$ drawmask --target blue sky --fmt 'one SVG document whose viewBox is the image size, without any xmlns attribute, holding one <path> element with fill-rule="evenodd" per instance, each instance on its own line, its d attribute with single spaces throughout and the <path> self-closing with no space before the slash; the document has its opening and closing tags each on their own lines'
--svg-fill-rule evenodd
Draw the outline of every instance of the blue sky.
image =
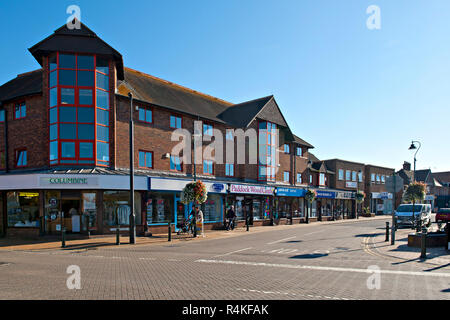
<svg viewBox="0 0 450 320">
<path fill-rule="evenodd" d="M 274 94 L 293 132 L 315 146 L 312 151 L 321 159 L 339 158 L 400 169 L 404 160 L 413 162 L 413 154 L 408 149 L 412 139 L 421 141 L 422 147 L 417 155 L 417 169 L 430 168 L 434 171 L 450 171 L 450 0 L 413 1 L 407 0 L 326 0 L 289 0 L 271 1 L 263 0 L 117 1 L 1 1 L 0 6 L 0 36 L 2 40 L 0 83 L 4 83 L 18 74 L 40 68 L 27 49 L 67 22 L 66 8 L 73 3 L 81 7 L 81 21 L 121 53 L 127 66 L 235 103 Z M 378 5 L 381 10 L 381 30 L 369 30 L 366 26 L 368 5 Z"/>
</svg>

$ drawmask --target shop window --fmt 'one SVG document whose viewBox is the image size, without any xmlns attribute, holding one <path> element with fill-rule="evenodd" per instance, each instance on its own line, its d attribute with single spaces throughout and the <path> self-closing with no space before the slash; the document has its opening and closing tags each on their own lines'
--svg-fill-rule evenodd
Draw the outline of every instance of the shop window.
<svg viewBox="0 0 450 320">
<path fill-rule="evenodd" d="M 283 176 L 283 181 L 285 182 L 289 182 L 290 180 L 290 172 L 286 171 L 284 171 Z"/>
<path fill-rule="evenodd" d="M 104 191 L 104 215 L 103 213 L 104 226 L 110 226 L 108 227 L 116 226 L 117 222 L 121 225 L 129 225 L 130 208 L 129 203 L 129 191 Z M 135 192 L 134 198 L 135 202 L 135 213 L 136 225 L 141 225 L 141 195 L 139 192 Z"/>
<path fill-rule="evenodd" d="M 181 171 L 182 171 L 182 169 L 180 157 L 171 155 L 170 158 L 170 170 Z"/>
<path fill-rule="evenodd" d="M 14 117 L 16 119 L 21 119 L 26 117 L 26 104 L 27 103 L 23 102 L 19 104 L 16 104 L 15 108 Z"/>
<path fill-rule="evenodd" d="M 150 109 L 148 109 L 140 107 L 138 108 L 139 116 L 139 121 L 141 121 L 147 123 L 152 123 L 152 110 Z"/>
<path fill-rule="evenodd" d="M 7 223 L 8 227 L 39 227 L 39 192 L 7 192 Z"/>
<path fill-rule="evenodd" d="M 202 204 L 201 209 L 204 215 L 204 218 L 205 222 L 221 222 L 223 221 L 222 216 L 222 199 L 221 195 L 213 194 L 208 194 L 208 198 L 204 204 Z"/>
<path fill-rule="evenodd" d="M 5 110 L 0 110 L 0 122 L 5 122 Z"/>
<path fill-rule="evenodd" d="M 296 155 L 299 156 L 303 156 L 302 149 L 301 147 L 297 147 L 296 150 Z"/>
<path fill-rule="evenodd" d="M 16 150 L 16 167 L 23 167 L 27 166 L 27 151 L 26 149 L 22 149 L 20 150 Z"/>
<path fill-rule="evenodd" d="M 252 202 L 252 214 L 253 220 L 260 220 L 264 219 L 264 215 L 263 210 L 262 203 L 260 199 L 253 199 Z"/>
<path fill-rule="evenodd" d="M 143 168 L 152 169 L 153 167 L 153 152 L 141 151 L 139 151 L 139 167 Z"/>
<path fill-rule="evenodd" d="M 178 116 L 172 115 L 170 117 L 170 127 L 173 128 L 181 128 L 182 126 L 182 118 Z"/>
<path fill-rule="evenodd" d="M 147 195 L 147 199 L 145 203 L 146 216 L 146 220 L 148 225 L 155 224 L 165 224 L 169 222 L 169 221 L 174 222 L 174 195 L 165 193 L 149 192 Z"/>
<path fill-rule="evenodd" d="M 230 176 L 233 177 L 234 175 L 234 164 L 225 164 L 225 172 L 226 176 Z"/>
<path fill-rule="evenodd" d="M 339 169 L 338 174 L 339 174 L 338 179 L 342 181 L 343 179 L 344 181 L 344 171 L 343 169 Z"/>
<path fill-rule="evenodd" d="M 212 175 L 214 173 L 213 162 L 214 161 L 208 160 L 204 160 L 203 163 L 203 173 L 208 175 Z"/>
</svg>

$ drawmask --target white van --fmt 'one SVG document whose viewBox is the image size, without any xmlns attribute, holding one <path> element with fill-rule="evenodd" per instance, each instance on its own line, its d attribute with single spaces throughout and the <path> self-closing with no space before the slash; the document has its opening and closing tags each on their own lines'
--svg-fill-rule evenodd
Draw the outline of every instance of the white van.
<svg viewBox="0 0 450 320">
<path fill-rule="evenodd" d="M 401 204 L 395 212 L 395 216 L 397 221 L 397 227 L 414 227 L 414 219 L 420 219 L 422 220 L 422 226 L 430 227 L 432 222 L 431 219 L 431 204 L 415 204 L 413 207 L 413 204 Z M 414 211 L 414 218 L 413 217 L 413 209 Z"/>
</svg>

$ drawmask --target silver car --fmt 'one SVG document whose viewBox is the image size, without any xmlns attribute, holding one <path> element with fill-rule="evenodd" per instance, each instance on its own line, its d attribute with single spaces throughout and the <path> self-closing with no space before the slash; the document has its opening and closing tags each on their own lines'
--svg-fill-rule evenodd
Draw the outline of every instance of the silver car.
<svg viewBox="0 0 450 320">
<path fill-rule="evenodd" d="M 432 222 L 431 217 L 431 204 L 401 204 L 395 212 L 396 222 L 397 220 L 397 227 L 411 227 L 411 228 L 415 226 L 417 220 L 421 220 L 421 225 L 423 226 L 430 227 Z"/>
</svg>

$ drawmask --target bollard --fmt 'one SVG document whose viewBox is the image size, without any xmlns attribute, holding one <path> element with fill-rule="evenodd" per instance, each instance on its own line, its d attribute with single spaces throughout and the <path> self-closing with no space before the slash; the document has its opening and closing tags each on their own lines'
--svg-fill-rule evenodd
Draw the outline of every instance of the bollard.
<svg viewBox="0 0 450 320">
<path fill-rule="evenodd" d="M 193 224 L 193 237 L 197 237 L 197 224 L 195 215 L 194 213 Z"/>
<path fill-rule="evenodd" d="M 171 222 L 169 222 L 168 225 L 168 241 L 170 242 L 172 240 L 171 229 Z"/>
<path fill-rule="evenodd" d="M 446 248 L 446 250 L 450 250 L 450 222 L 447 222 L 446 225 L 446 231 L 447 233 L 445 246 Z"/>
<path fill-rule="evenodd" d="M 395 243 L 395 224 L 393 224 L 391 230 L 392 228 L 391 235 L 391 245 L 394 245 Z"/>
<path fill-rule="evenodd" d="M 420 258 L 422 259 L 426 259 L 426 244 L 427 230 L 424 226 L 422 229 L 421 240 L 421 254 Z"/>
<path fill-rule="evenodd" d="M 249 217 L 246 217 L 246 230 L 248 233 L 249 229 Z"/>
<path fill-rule="evenodd" d="M 62 229 L 62 243 L 61 247 L 64 248 L 66 247 L 65 242 L 65 235 L 66 231 L 64 226 Z"/>
<path fill-rule="evenodd" d="M 116 229 L 116 245 L 120 245 L 120 225 L 118 225 Z"/>
<path fill-rule="evenodd" d="M 388 242 L 389 240 L 389 222 L 386 222 L 386 237 L 385 241 Z"/>
</svg>

